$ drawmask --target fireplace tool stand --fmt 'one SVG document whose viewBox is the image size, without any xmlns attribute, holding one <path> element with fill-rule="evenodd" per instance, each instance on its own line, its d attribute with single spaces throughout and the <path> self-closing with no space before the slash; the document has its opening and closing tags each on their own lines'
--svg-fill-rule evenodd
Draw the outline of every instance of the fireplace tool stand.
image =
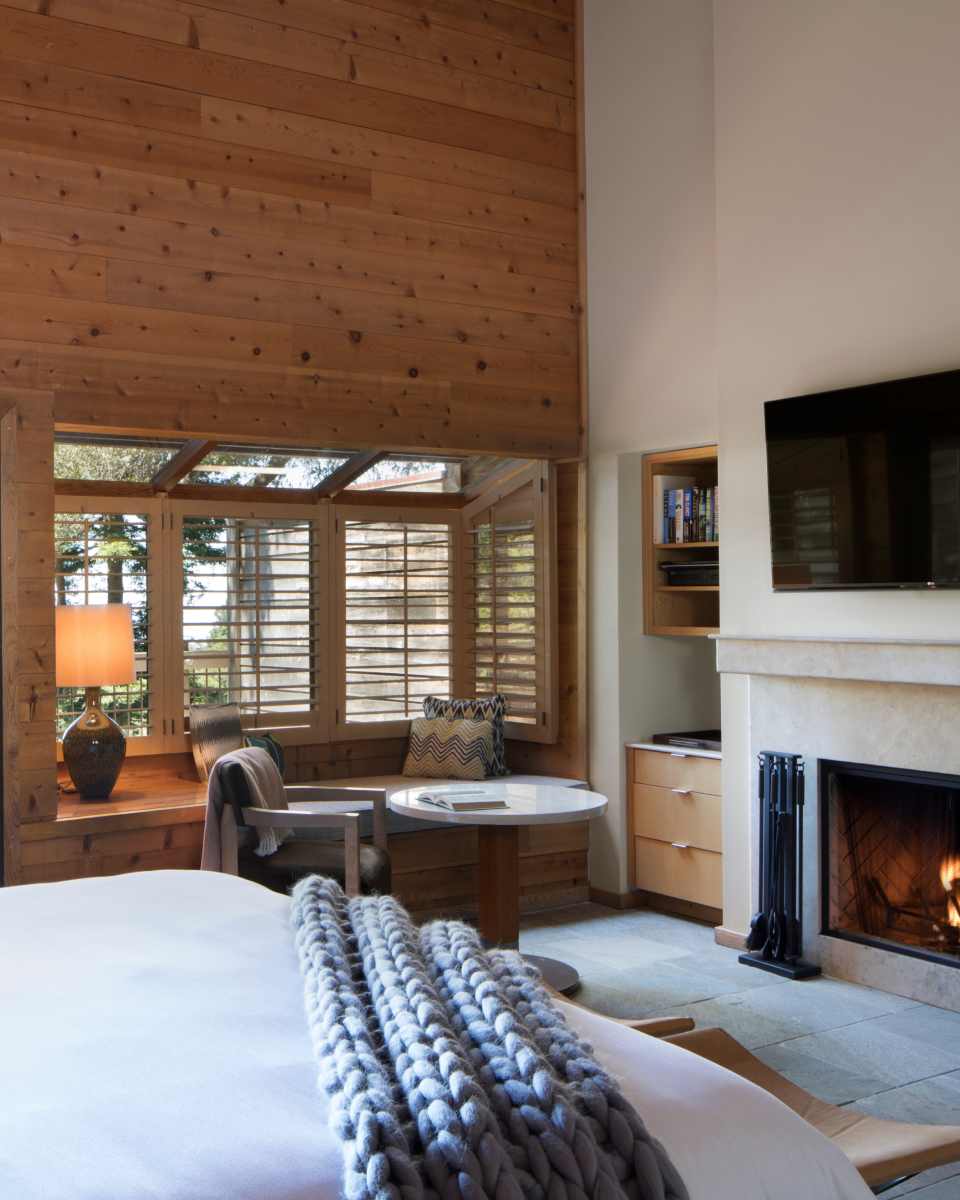
<svg viewBox="0 0 960 1200">
<path fill-rule="evenodd" d="M 764 752 L 759 756 L 760 842 L 760 871 L 759 910 L 752 920 L 745 953 L 738 957 L 741 963 L 797 980 L 820 975 L 820 967 L 801 960 L 802 936 L 801 926 L 803 859 L 802 817 L 804 802 L 804 766 L 799 755 Z"/>
</svg>

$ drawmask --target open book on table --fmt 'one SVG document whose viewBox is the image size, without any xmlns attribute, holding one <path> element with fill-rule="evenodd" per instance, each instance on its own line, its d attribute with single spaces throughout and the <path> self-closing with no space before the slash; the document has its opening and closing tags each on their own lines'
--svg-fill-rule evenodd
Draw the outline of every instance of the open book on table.
<svg viewBox="0 0 960 1200">
<path fill-rule="evenodd" d="M 417 794 L 416 800 L 453 812 L 486 809 L 505 809 L 509 806 L 502 798 L 481 788 L 460 788 L 428 787 Z"/>
</svg>

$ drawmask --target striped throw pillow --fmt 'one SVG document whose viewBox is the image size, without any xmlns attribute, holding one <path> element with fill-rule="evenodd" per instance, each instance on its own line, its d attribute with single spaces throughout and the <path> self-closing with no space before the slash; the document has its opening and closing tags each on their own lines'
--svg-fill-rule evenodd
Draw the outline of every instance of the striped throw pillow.
<svg viewBox="0 0 960 1200">
<path fill-rule="evenodd" d="M 404 776 L 476 781 L 484 780 L 492 745 L 492 727 L 489 722 L 466 720 L 453 721 L 442 718 L 416 718 L 412 721 L 407 755 L 402 772 Z"/>
<path fill-rule="evenodd" d="M 444 718 L 448 720 L 460 720 L 467 719 L 492 723 L 493 739 L 491 754 L 487 766 L 487 777 L 502 777 L 511 774 L 505 760 L 503 725 L 507 699 L 506 695 L 499 693 L 487 700 L 469 699 L 450 700 L 429 696 L 424 699 L 424 715 L 428 718 Z"/>
</svg>

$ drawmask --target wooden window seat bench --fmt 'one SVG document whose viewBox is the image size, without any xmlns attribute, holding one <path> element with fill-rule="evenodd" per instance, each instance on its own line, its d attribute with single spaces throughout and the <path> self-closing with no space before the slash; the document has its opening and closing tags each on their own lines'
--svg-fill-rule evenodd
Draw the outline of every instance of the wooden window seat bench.
<svg viewBox="0 0 960 1200">
<path fill-rule="evenodd" d="M 70 795 L 61 795 L 56 820 L 27 823 L 21 827 L 21 882 L 32 883 L 160 869 L 199 869 L 207 787 L 199 781 L 190 754 L 130 757 L 108 802 L 89 802 Z M 388 812 L 387 823 L 394 892 L 409 910 L 425 917 L 436 915 L 471 917 L 477 916 L 477 827 L 418 821 Z M 520 827 L 520 908 L 526 912 L 588 900 L 589 822 Z M 302 781 L 340 787 L 381 787 L 390 792 L 429 781 L 390 774 Z M 576 787 L 578 781 L 535 775 L 514 778 Z M 371 835 L 361 819 L 361 836 L 366 841 Z M 62 763 L 60 783 L 69 783 Z"/>
</svg>

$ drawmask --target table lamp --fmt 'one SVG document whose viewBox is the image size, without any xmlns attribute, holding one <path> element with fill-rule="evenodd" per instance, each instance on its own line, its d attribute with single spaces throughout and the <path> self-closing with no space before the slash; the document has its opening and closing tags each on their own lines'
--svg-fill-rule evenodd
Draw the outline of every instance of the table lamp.
<svg viewBox="0 0 960 1200">
<path fill-rule="evenodd" d="M 134 683 L 136 678 L 131 604 L 101 604 L 97 605 L 60 605 L 56 607 L 56 682 L 58 687 L 85 687 L 85 711 L 67 728 L 62 739 L 63 757 L 71 778 L 81 797 L 86 800 L 106 799 L 114 787 L 125 757 L 126 739 L 119 725 L 104 713 L 100 706 L 100 686 Z"/>
</svg>

